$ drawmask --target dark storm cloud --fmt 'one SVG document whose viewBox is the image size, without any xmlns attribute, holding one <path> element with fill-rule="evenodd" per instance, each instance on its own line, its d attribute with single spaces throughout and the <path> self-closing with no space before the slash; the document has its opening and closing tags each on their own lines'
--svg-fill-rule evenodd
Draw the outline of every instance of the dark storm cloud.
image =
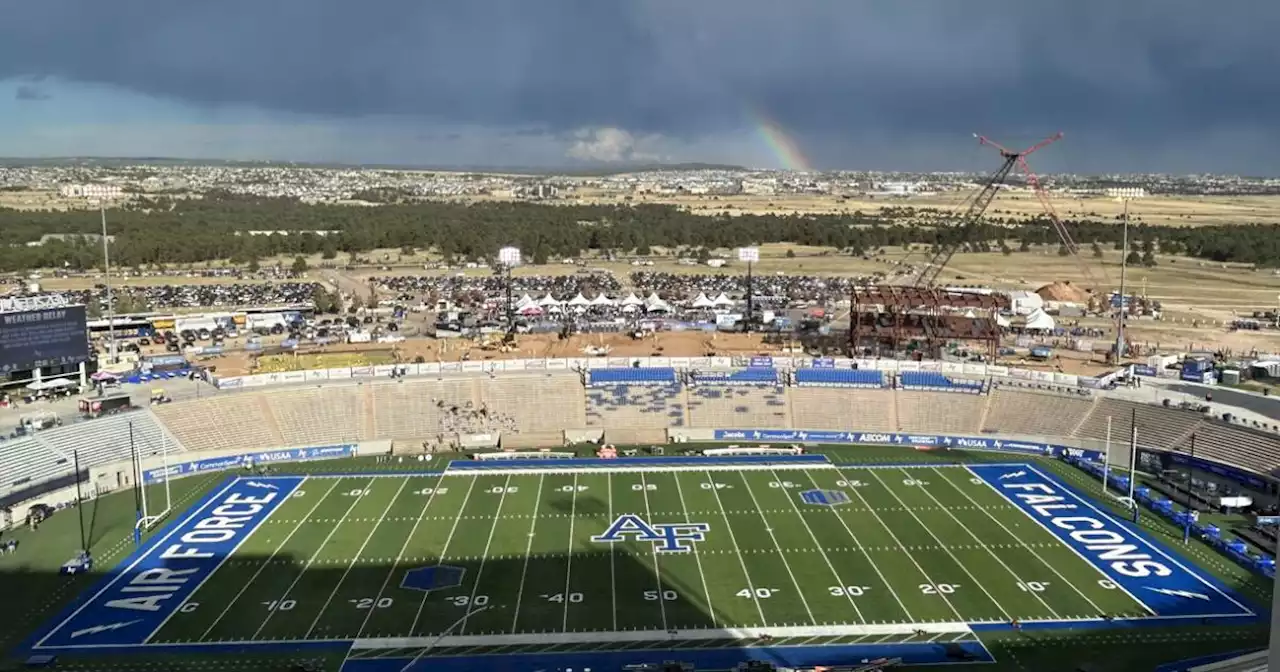
<svg viewBox="0 0 1280 672">
<path fill-rule="evenodd" d="M 905 137 L 1003 130 L 1018 134 L 1052 130 L 1130 138 L 1132 146 L 1177 142 L 1181 136 L 1268 129 L 1280 114 L 1280 89 L 1275 82 L 1280 50 L 1271 32 L 1280 22 L 1280 3 L 1255 0 L 1227 3 L 1156 0 L 1037 2 L 1016 1 L 688 0 L 653 2 L 614 0 L 368 0 L 228 0 L 220 2 L 42 0 L 9 6 L 0 29 L 0 78 L 45 76 L 101 84 L 202 105 L 249 104 L 272 110 L 342 117 L 397 115 L 438 121 L 563 132 L 585 126 L 617 126 L 635 132 L 691 137 L 742 127 L 750 110 L 759 110 L 828 153 L 843 152 L 840 138 L 870 133 Z"/>
<path fill-rule="evenodd" d="M 22 84 L 16 87 L 14 94 L 15 99 L 21 101 L 41 101 L 50 99 L 50 95 L 39 87 L 32 84 Z"/>
</svg>

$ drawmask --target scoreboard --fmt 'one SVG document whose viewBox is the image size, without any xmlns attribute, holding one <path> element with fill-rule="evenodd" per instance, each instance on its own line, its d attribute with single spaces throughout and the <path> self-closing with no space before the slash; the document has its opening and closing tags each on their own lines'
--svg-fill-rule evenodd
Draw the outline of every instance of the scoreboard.
<svg viewBox="0 0 1280 672">
<path fill-rule="evenodd" d="M 85 307 L 78 304 L 40 309 L 0 313 L 0 375 L 46 367 L 74 365 L 89 360 L 89 346 Z"/>
</svg>

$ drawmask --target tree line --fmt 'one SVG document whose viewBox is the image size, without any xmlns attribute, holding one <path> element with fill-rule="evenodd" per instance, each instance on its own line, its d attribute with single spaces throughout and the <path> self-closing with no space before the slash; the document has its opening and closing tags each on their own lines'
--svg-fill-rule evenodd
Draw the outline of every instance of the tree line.
<svg viewBox="0 0 1280 672">
<path fill-rule="evenodd" d="M 811 215 L 695 214 L 667 205 L 551 205 L 509 202 L 474 204 L 442 202 L 394 203 L 371 208 L 307 203 L 291 198 L 260 198 L 211 192 L 201 199 L 147 197 L 107 212 L 113 264 L 129 267 L 179 266 L 223 259 L 246 264 L 273 255 L 318 255 L 333 260 L 340 252 L 356 255 L 380 248 L 431 249 L 452 260 L 491 259 L 499 248 L 515 244 L 532 263 L 579 255 L 585 250 L 646 255 L 655 247 L 693 250 L 738 247 L 768 242 L 828 247 L 855 255 L 886 247 L 931 246 L 954 241 L 971 251 L 1060 244 L 1055 229 L 1045 218 L 994 217 L 978 225 L 964 241 L 945 213 L 900 208 L 873 214 Z M 102 231 L 97 211 L 24 211 L 0 209 L 0 270 L 10 272 L 49 267 L 87 270 L 101 266 L 101 240 L 82 237 Z M 1139 223 L 1130 227 L 1130 245 L 1143 258 L 1155 253 L 1182 254 L 1210 260 L 1280 268 L 1280 226 L 1256 224 L 1178 227 Z M 1083 254 L 1101 245 L 1119 249 L 1122 231 L 1114 221 L 1064 220 Z M 287 231 L 291 235 L 249 235 L 249 231 Z"/>
</svg>

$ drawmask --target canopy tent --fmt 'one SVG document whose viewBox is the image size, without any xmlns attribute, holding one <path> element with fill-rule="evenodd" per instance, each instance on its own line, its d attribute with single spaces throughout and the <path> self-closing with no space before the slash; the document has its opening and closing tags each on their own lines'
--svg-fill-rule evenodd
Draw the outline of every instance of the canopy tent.
<svg viewBox="0 0 1280 672">
<path fill-rule="evenodd" d="M 999 327 L 1006 328 L 1010 326 L 1011 322 L 1009 319 L 998 313 L 997 313 L 995 318 L 996 322 Z"/>
<path fill-rule="evenodd" d="M 516 302 L 515 306 L 519 309 L 534 303 L 534 300 L 526 293 Z"/>
<path fill-rule="evenodd" d="M 731 306 L 735 305 L 735 301 L 730 298 L 722 291 L 713 301 L 714 306 Z"/>
<path fill-rule="evenodd" d="M 591 303 L 580 291 L 574 298 L 568 301 L 568 305 L 576 307 L 583 307 L 591 305 Z"/>
<path fill-rule="evenodd" d="M 715 302 L 708 298 L 705 293 L 700 293 L 693 301 L 691 305 L 694 308 L 709 308 L 715 306 Z"/>
<path fill-rule="evenodd" d="M 595 298 L 590 301 L 590 305 L 595 306 L 611 306 L 615 305 L 615 302 L 607 297 L 604 293 L 600 293 Z"/>
<path fill-rule="evenodd" d="M 63 378 L 35 381 L 26 385 L 26 389 L 34 391 L 65 388 L 74 386 L 78 384 L 71 380 Z"/>
<path fill-rule="evenodd" d="M 561 302 L 557 300 L 549 293 L 546 296 L 539 300 L 539 305 L 544 307 L 551 306 L 559 306 Z"/>
<path fill-rule="evenodd" d="M 626 306 L 638 306 L 643 304 L 642 300 L 638 298 L 634 292 L 632 292 L 625 298 L 621 301 L 621 305 Z"/>
<path fill-rule="evenodd" d="M 534 316 L 543 314 L 543 308 L 533 304 L 520 307 L 518 313 L 523 316 Z"/>
<path fill-rule="evenodd" d="M 1042 310 L 1037 308 L 1027 316 L 1026 321 L 1025 328 L 1029 330 L 1044 331 L 1052 331 L 1056 326 L 1054 319 Z"/>
<path fill-rule="evenodd" d="M 109 371 L 99 371 L 92 374 L 91 379 L 96 382 L 98 381 L 117 380 L 121 377 Z"/>
</svg>

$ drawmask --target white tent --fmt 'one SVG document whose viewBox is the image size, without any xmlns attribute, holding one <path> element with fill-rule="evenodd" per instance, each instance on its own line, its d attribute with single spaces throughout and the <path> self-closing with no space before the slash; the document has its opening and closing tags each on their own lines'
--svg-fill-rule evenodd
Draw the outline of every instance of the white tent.
<svg viewBox="0 0 1280 672">
<path fill-rule="evenodd" d="M 645 300 L 645 307 L 648 312 L 666 312 L 670 310 L 670 306 L 655 293 L 653 293 Z"/>
<path fill-rule="evenodd" d="M 636 296 L 637 295 L 633 292 L 621 301 L 622 306 L 638 306 L 643 305 L 644 302 Z"/>
<path fill-rule="evenodd" d="M 522 308 L 531 304 L 534 303 L 533 299 L 526 293 L 515 304 L 517 308 Z"/>
<path fill-rule="evenodd" d="M 1011 322 L 1009 319 L 998 313 L 996 315 L 996 322 L 999 327 L 1006 328 L 1010 326 Z"/>
<path fill-rule="evenodd" d="M 732 306 L 736 303 L 731 299 L 722 291 L 713 301 L 714 306 Z"/>
<path fill-rule="evenodd" d="M 562 303 L 557 300 L 549 293 L 537 303 L 541 306 L 545 307 L 552 306 L 558 306 Z"/>
<path fill-rule="evenodd" d="M 691 305 L 694 308 L 709 308 L 715 306 L 715 302 L 708 298 L 705 293 L 700 293 L 693 301 Z"/>
<path fill-rule="evenodd" d="M 584 307 L 590 305 L 591 303 L 580 291 L 575 297 L 568 302 L 568 305 L 576 307 Z"/>
<path fill-rule="evenodd" d="M 595 306 L 611 306 L 615 305 L 615 302 L 607 297 L 604 293 L 600 293 L 595 298 L 590 301 L 590 305 Z"/>
<path fill-rule="evenodd" d="M 1027 316 L 1026 321 L 1025 328 L 1029 330 L 1049 331 L 1053 330 L 1056 326 L 1055 320 L 1041 309 L 1036 309 Z"/>
</svg>

